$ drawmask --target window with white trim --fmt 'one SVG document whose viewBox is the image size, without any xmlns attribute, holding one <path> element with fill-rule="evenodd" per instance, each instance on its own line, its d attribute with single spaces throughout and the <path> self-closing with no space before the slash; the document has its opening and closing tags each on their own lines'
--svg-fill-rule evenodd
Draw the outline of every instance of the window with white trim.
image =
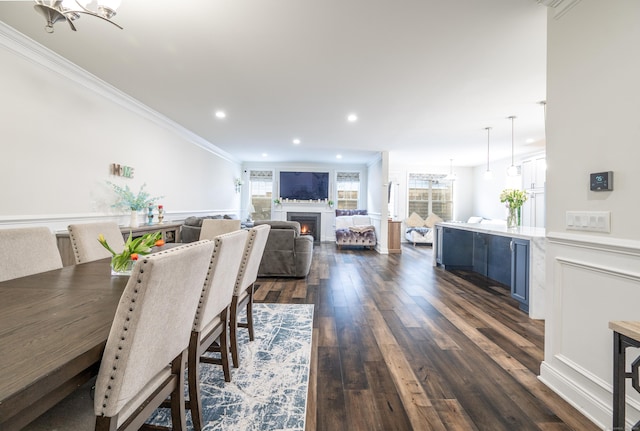
<svg viewBox="0 0 640 431">
<path fill-rule="evenodd" d="M 452 220 L 453 216 L 453 181 L 444 180 L 445 175 L 435 174 L 424 174 L 410 173 L 408 183 L 408 216 L 415 212 L 423 218 L 427 218 L 432 212 L 444 220 Z"/>
<path fill-rule="evenodd" d="M 259 170 L 250 170 L 250 180 L 251 202 L 255 210 L 252 214 L 252 219 L 257 220 L 270 220 L 273 197 L 273 171 Z"/>
<path fill-rule="evenodd" d="M 336 177 L 337 199 L 337 209 L 358 209 L 359 196 L 360 190 L 360 177 L 359 172 L 337 172 Z"/>
</svg>

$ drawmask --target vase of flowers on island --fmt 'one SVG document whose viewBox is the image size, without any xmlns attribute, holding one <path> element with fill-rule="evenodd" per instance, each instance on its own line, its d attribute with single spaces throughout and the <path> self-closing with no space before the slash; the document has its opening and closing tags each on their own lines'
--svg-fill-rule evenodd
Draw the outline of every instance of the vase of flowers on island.
<svg viewBox="0 0 640 431">
<path fill-rule="evenodd" d="M 165 242 L 161 238 L 161 232 L 149 233 L 143 235 L 142 237 L 134 238 L 130 230 L 122 252 L 117 253 L 111 248 L 102 234 L 97 237 L 100 244 L 112 254 L 111 263 L 111 271 L 112 275 L 130 275 L 132 271 L 133 266 L 140 256 L 150 254 L 153 246 L 162 246 Z"/>
<path fill-rule="evenodd" d="M 500 201 L 505 204 L 508 209 L 507 224 L 507 228 L 514 228 L 520 226 L 520 209 L 529 197 L 525 191 L 516 189 L 504 189 L 500 195 Z"/>
<path fill-rule="evenodd" d="M 158 200 L 162 198 L 162 196 L 156 197 L 151 197 L 149 193 L 144 190 L 146 183 L 142 185 L 138 193 L 134 194 L 127 184 L 124 188 L 111 182 L 106 182 L 111 185 L 118 196 L 118 200 L 111 206 L 115 208 L 127 209 L 131 211 L 129 227 L 139 227 L 138 213 L 148 207 L 153 207 L 153 204 Z"/>
</svg>

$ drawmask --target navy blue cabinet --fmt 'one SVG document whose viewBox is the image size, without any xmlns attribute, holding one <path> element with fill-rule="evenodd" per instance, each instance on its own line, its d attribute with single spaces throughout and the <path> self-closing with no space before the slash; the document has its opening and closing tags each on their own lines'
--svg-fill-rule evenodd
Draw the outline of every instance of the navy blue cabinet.
<svg viewBox="0 0 640 431">
<path fill-rule="evenodd" d="M 511 282 L 511 267 L 510 262 L 511 258 L 510 247 L 511 238 L 497 235 L 488 235 L 487 264 L 487 272 L 486 276 L 491 279 L 503 284 L 509 286 Z"/>
<path fill-rule="evenodd" d="M 529 306 L 529 241 L 515 238 L 511 242 L 511 296 L 519 301 L 521 310 L 528 312 Z"/>
<path fill-rule="evenodd" d="M 437 247 L 435 251 L 436 255 L 436 263 L 443 266 L 447 269 L 461 269 L 474 271 L 506 286 L 510 286 L 511 296 L 519 302 L 519 308 L 527 313 L 529 309 L 529 240 L 481 232 L 477 232 L 445 226 L 437 225 L 435 231 Z"/>
<path fill-rule="evenodd" d="M 489 235 L 483 233 L 475 232 L 473 234 L 473 271 L 483 275 L 487 277 L 488 271 L 488 264 L 487 257 L 489 242 Z"/>
<path fill-rule="evenodd" d="M 445 227 L 438 226 L 436 231 L 440 236 L 438 237 L 437 262 L 449 269 L 473 269 L 473 233 L 469 231 Z M 441 229 L 439 233 L 438 229 Z"/>
</svg>

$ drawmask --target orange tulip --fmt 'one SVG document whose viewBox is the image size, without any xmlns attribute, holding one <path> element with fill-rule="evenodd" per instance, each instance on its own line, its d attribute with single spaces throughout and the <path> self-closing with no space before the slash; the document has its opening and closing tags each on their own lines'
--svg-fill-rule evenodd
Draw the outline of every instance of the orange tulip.
<svg viewBox="0 0 640 431">
<path fill-rule="evenodd" d="M 131 256 L 131 260 L 135 260 L 134 261 L 138 260 L 138 254 L 136 253 L 132 253 Z"/>
<path fill-rule="evenodd" d="M 165 245 L 165 241 L 161 239 L 160 239 L 155 242 L 155 246 L 159 247 Z"/>
</svg>

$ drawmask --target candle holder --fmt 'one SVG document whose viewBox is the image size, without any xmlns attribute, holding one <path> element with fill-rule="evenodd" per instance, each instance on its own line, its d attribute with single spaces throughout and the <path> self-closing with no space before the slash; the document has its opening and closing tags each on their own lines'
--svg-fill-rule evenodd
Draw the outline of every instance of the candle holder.
<svg viewBox="0 0 640 431">
<path fill-rule="evenodd" d="M 164 215 L 164 210 L 163 205 L 158 205 L 158 223 L 161 224 L 163 223 Z"/>
</svg>

